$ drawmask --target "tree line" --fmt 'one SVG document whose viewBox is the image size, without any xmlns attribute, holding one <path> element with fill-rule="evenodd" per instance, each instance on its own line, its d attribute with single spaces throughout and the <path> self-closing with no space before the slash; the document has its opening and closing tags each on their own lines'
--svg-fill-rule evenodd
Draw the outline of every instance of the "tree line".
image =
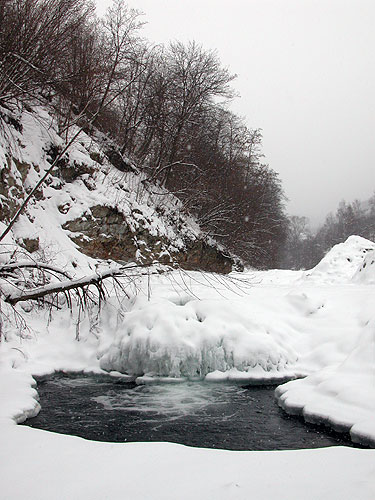
<svg viewBox="0 0 375 500">
<path fill-rule="evenodd" d="M 114 143 L 121 154 L 128 158 L 147 174 L 149 183 L 158 183 L 177 195 L 186 211 L 194 214 L 204 231 L 248 263 L 258 267 L 274 267 L 279 265 L 287 228 L 287 219 L 284 212 L 284 195 L 279 177 L 263 160 L 261 149 L 262 138 L 260 130 L 248 128 L 243 119 L 229 110 L 229 103 L 236 96 L 231 86 L 234 76 L 222 66 L 216 52 L 206 50 L 195 42 L 184 44 L 179 41 L 156 47 L 142 37 L 143 16 L 121 0 L 114 0 L 104 19 L 97 19 L 93 3 L 88 0 L 3 0 L 0 4 L 0 102 L 2 106 L 25 105 L 41 100 L 55 110 L 61 133 L 66 133 L 73 124 L 78 124 L 90 133 L 95 127 Z"/>
</svg>

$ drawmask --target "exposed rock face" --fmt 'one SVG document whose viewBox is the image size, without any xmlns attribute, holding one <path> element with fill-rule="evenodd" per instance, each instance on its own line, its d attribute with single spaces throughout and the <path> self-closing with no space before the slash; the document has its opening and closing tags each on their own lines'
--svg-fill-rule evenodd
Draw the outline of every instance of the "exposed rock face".
<svg viewBox="0 0 375 500">
<path fill-rule="evenodd" d="M 193 270 L 198 269 L 221 273 L 228 273 L 232 271 L 233 261 L 225 255 L 217 248 L 201 240 L 196 240 L 187 245 L 187 250 L 184 252 L 180 252 L 177 260 L 181 267 L 188 270 Z"/>
<path fill-rule="evenodd" d="M 20 207 L 24 199 L 31 189 L 30 187 L 25 188 L 25 182 L 30 171 L 39 172 L 38 166 L 25 162 L 21 161 L 14 156 L 7 155 L 5 155 L 6 161 L 4 165 L 0 165 L 0 220 L 4 222 L 9 222 Z M 43 198 L 43 188 L 41 187 L 34 192 L 34 199 L 39 200 Z"/>
<path fill-rule="evenodd" d="M 65 223 L 62 227 L 68 230 L 72 233 L 70 237 L 80 248 L 85 254 L 95 258 L 127 261 L 133 259 L 137 249 L 134 236 L 129 227 L 123 215 L 114 208 L 101 206 L 91 207 L 91 214 Z"/>
<path fill-rule="evenodd" d="M 94 258 L 107 259 L 126 262 L 136 260 L 146 263 L 156 261 L 166 264 L 178 263 L 182 268 L 189 270 L 203 269 L 211 272 L 227 273 L 231 271 L 233 262 L 217 248 L 202 240 L 198 239 L 187 242 L 185 249 L 177 249 L 165 238 L 153 235 L 141 226 L 136 232 L 132 230 L 124 216 L 116 208 L 97 205 L 90 208 L 90 213 L 83 217 L 68 222 L 63 225 L 63 229 L 71 231 L 70 237 L 80 248 L 82 252 Z"/>
<path fill-rule="evenodd" d="M 84 174 L 93 175 L 94 170 L 83 163 L 84 164 L 79 164 L 74 161 L 73 165 L 68 164 L 63 168 L 59 170 L 59 174 L 62 179 L 66 182 L 72 182 Z"/>
<path fill-rule="evenodd" d="M 233 261 L 222 253 L 218 248 L 199 238 L 185 241 L 185 246 L 177 249 L 173 242 L 163 236 L 151 234 L 149 230 L 141 224 L 136 230 L 131 227 L 123 214 L 114 207 L 95 205 L 82 217 L 66 222 L 62 227 L 70 232 L 69 236 L 79 247 L 82 252 L 94 258 L 107 259 L 126 262 L 135 260 L 145 263 L 156 261 L 166 264 L 177 264 L 187 270 L 203 270 L 221 273 L 229 273 L 232 269 Z M 21 162 L 14 158 L 7 157 L 8 168 L 0 170 L 0 194 L 2 198 L 0 220 L 9 221 L 15 213 L 24 197 L 25 192 L 23 186 L 31 165 Z M 63 172 L 60 176 L 64 182 L 74 182 L 81 174 L 91 173 L 90 169 L 83 166 L 75 165 L 71 168 L 64 164 Z M 20 239 L 20 244 L 31 253 L 39 250 L 39 239 L 34 237 Z M 61 214 L 66 214 L 69 210 L 69 204 L 63 204 L 57 207 Z M 43 189 L 34 194 L 37 200 L 43 199 Z M 16 175 L 12 174 L 11 163 L 16 167 Z"/>
<path fill-rule="evenodd" d="M 123 157 L 118 150 L 117 150 L 113 147 L 111 147 L 106 150 L 105 155 L 112 165 L 122 172 L 133 172 L 135 171 L 134 167 L 128 159 Z"/>
</svg>

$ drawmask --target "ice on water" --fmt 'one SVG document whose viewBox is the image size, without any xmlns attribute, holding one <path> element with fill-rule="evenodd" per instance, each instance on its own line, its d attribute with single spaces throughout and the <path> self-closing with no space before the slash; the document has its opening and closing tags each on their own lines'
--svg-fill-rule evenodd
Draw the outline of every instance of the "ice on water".
<svg viewBox="0 0 375 500">
<path fill-rule="evenodd" d="M 286 333 L 282 324 L 273 323 L 272 315 L 267 315 L 267 310 L 252 305 L 247 296 L 243 301 L 213 300 L 192 300 L 182 305 L 178 305 L 172 300 L 160 298 L 150 302 L 142 302 L 127 314 L 112 344 L 100 360 L 101 368 L 109 371 L 113 370 L 138 376 L 148 375 L 160 377 L 171 377 L 204 378 L 207 374 L 217 371 L 224 372 L 233 369 L 243 372 L 261 371 L 265 373 L 284 371 L 298 358 L 293 349 L 284 342 Z"/>
</svg>

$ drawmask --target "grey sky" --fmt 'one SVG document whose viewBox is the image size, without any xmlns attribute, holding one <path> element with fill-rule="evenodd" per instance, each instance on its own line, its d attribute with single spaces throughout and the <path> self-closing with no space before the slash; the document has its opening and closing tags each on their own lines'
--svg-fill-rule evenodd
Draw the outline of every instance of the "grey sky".
<svg viewBox="0 0 375 500">
<path fill-rule="evenodd" d="M 148 22 L 143 31 L 146 38 L 157 43 L 178 39 L 184 41 L 195 40 L 208 49 L 216 49 L 223 64 L 238 76 L 233 85 L 241 95 L 231 106 L 236 113 L 245 117 L 249 128 L 263 128 L 263 148 L 266 160 L 279 174 L 289 201 L 287 208 L 292 215 L 308 215 L 313 223 L 320 222 L 329 211 L 334 211 L 341 200 L 367 199 L 375 189 L 375 0 L 230 0 L 128 0 L 128 5 L 145 12 L 144 20 Z M 99 13 L 107 2 L 102 0 L 99 7 Z"/>
</svg>

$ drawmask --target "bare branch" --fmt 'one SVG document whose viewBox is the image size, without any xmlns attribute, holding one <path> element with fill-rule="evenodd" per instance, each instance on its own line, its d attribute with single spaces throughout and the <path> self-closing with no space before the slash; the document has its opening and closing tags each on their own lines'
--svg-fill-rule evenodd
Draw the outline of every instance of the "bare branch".
<svg viewBox="0 0 375 500">
<path fill-rule="evenodd" d="M 124 272 L 119 269 L 113 269 L 101 273 L 97 273 L 75 280 L 68 280 L 56 283 L 52 283 L 32 290 L 24 290 L 11 294 L 5 298 L 5 302 L 14 305 L 18 302 L 23 301 L 40 299 L 47 295 L 63 292 L 67 292 L 74 289 L 77 290 L 93 285 L 99 287 L 102 280 L 110 277 L 119 276 Z"/>
<path fill-rule="evenodd" d="M 70 278 L 69 274 L 53 266 L 50 266 L 46 264 L 38 262 L 33 262 L 26 261 L 22 262 L 17 262 L 4 265 L 0 265 L 0 274 L 23 268 L 36 269 L 48 271 L 58 274 L 60 274 L 67 278 Z"/>
<path fill-rule="evenodd" d="M 37 300 L 49 295 L 57 293 L 64 293 L 66 297 L 72 289 L 79 294 L 82 292 L 81 301 L 85 303 L 89 285 L 94 285 L 98 291 L 99 300 L 105 300 L 106 294 L 105 289 L 102 284 L 102 281 L 109 278 L 118 278 L 126 276 L 134 270 L 138 268 L 149 268 L 154 266 L 148 264 L 134 264 L 126 266 L 120 267 L 110 269 L 77 279 L 71 279 L 49 284 L 29 290 L 19 290 L 5 297 L 4 301 L 14 306 L 16 303 L 29 300 Z M 71 298 L 67 299 L 71 304 Z"/>
</svg>

